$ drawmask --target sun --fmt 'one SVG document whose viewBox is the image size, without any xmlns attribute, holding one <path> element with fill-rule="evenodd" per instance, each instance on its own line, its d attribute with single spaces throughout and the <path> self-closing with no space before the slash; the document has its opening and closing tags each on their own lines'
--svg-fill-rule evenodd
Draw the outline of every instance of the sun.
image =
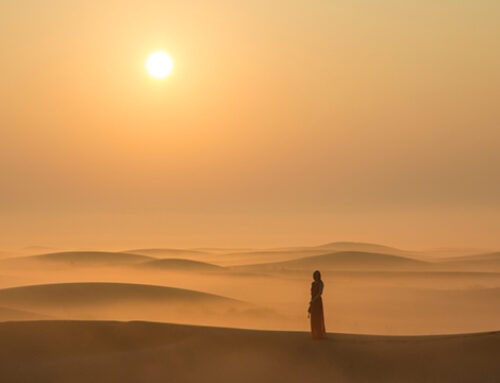
<svg viewBox="0 0 500 383">
<path fill-rule="evenodd" d="M 157 51 L 149 55 L 147 59 L 146 66 L 147 71 L 153 78 L 160 79 L 164 78 L 170 75 L 174 67 L 174 63 L 172 59 L 166 52 L 161 51 Z"/>
</svg>

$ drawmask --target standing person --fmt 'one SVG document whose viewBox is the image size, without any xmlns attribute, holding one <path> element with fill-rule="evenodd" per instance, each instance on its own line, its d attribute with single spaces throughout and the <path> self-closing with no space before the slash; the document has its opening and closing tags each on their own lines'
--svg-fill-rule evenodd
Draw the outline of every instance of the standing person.
<svg viewBox="0 0 500 383">
<path fill-rule="evenodd" d="M 326 339 L 326 333 L 324 319 L 322 299 L 322 293 L 324 288 L 324 284 L 321 278 L 320 272 L 317 269 L 313 274 L 314 281 L 312 282 L 311 291 L 311 299 L 308 312 L 310 313 L 311 326 L 312 339 Z"/>
</svg>

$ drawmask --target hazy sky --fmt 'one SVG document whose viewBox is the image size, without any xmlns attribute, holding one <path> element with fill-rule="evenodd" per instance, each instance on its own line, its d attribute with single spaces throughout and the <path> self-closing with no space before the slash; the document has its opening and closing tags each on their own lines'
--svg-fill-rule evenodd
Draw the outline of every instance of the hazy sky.
<svg viewBox="0 0 500 383">
<path fill-rule="evenodd" d="M 369 241 L 416 248 L 457 245 L 500 247 L 500 3 L 496 0 L 225 0 L 199 1 L 5 0 L 0 1 L 0 247 L 31 245 L 94 247 L 229 245 L 233 246 L 313 244 L 337 240 Z M 150 78 L 144 68 L 148 54 L 159 49 L 169 52 L 176 64 L 173 74 L 163 81 Z"/>
</svg>

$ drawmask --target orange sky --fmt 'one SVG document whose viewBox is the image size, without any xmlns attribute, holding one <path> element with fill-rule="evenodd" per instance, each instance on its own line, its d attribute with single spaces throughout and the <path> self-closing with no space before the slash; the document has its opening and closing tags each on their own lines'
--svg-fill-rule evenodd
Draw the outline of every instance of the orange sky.
<svg viewBox="0 0 500 383">
<path fill-rule="evenodd" d="M 0 5 L 0 102 L 0 247 L 32 245 L 95 247 L 231 245 L 276 246 L 346 240 L 381 242 L 404 247 L 467 246 L 500 247 L 500 52 L 498 48 L 500 3 L 493 0 L 427 0 L 416 2 L 396 0 L 307 1 L 303 0 L 123 1 L 3 0 Z M 143 67 L 148 54 L 160 48 L 169 52 L 176 63 L 172 76 L 161 81 L 150 78 Z"/>
</svg>

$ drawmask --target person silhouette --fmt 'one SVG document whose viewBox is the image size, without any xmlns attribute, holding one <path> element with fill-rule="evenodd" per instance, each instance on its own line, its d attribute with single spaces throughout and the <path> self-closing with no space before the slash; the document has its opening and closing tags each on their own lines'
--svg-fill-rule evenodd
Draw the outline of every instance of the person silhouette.
<svg viewBox="0 0 500 383">
<path fill-rule="evenodd" d="M 321 275 L 320 271 L 316 270 L 313 274 L 313 280 L 311 287 L 311 299 L 308 310 L 310 318 L 311 330 L 313 340 L 314 339 L 326 339 L 326 332 L 324 318 L 322 299 L 322 293 L 324 288 L 324 284 L 321 279 Z"/>
</svg>

